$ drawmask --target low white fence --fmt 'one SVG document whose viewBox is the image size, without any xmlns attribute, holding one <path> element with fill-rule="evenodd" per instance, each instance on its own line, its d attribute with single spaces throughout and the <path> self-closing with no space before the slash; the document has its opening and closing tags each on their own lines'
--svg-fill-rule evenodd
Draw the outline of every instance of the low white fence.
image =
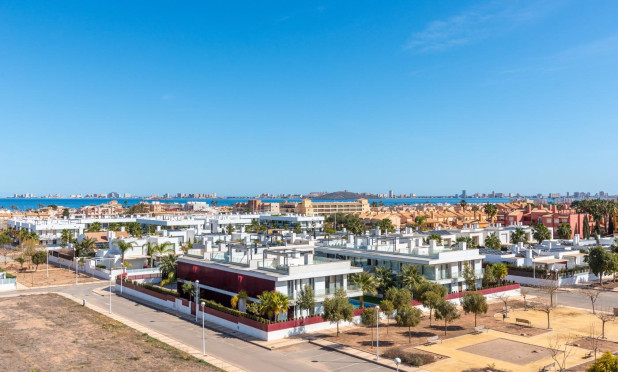
<svg viewBox="0 0 618 372">
<path fill-rule="evenodd" d="M 115 268 L 112 270 L 95 267 L 90 267 L 91 260 L 86 260 L 85 262 L 78 264 L 78 272 L 87 274 L 99 278 L 99 279 L 110 280 L 110 275 L 113 280 L 123 272 L 121 268 Z M 74 271 L 75 269 L 76 261 L 64 259 L 56 256 L 49 255 L 49 262 L 58 264 L 60 266 Z M 160 273 L 160 268 L 129 269 L 125 269 L 124 272 L 129 275 L 154 274 Z"/>
<path fill-rule="evenodd" d="M 513 275 L 507 275 L 504 280 L 512 281 L 523 285 L 536 286 L 558 285 L 560 287 L 572 286 L 576 284 L 594 281 L 598 281 L 599 277 L 591 273 L 579 273 L 572 276 L 560 278 L 557 281 L 555 280 L 546 279 L 529 277 Z M 612 278 L 612 276 L 604 276 L 604 278 Z"/>
<path fill-rule="evenodd" d="M 16 290 L 17 288 L 17 282 L 15 278 L 6 278 L 4 279 L 0 279 L 0 291 Z"/>
</svg>

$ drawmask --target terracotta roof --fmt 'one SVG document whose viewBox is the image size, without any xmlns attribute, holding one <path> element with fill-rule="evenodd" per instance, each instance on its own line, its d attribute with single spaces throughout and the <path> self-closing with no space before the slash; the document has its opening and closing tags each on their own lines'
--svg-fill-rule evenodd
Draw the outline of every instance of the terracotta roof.
<svg viewBox="0 0 618 372">
<path fill-rule="evenodd" d="M 108 239 L 107 232 L 103 231 L 104 232 L 87 232 L 83 234 L 89 239 L 94 239 L 96 243 L 107 243 Z M 125 238 L 129 237 L 129 236 L 128 232 L 124 231 L 118 231 L 116 232 L 115 233 L 115 237 L 118 238 Z"/>
</svg>

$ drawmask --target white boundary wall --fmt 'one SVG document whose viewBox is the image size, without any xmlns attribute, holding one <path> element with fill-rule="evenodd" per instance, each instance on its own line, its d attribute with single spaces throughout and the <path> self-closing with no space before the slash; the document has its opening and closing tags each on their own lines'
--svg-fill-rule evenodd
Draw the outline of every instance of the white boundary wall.
<svg viewBox="0 0 618 372">
<path fill-rule="evenodd" d="M 0 279 L 0 291 L 5 291 L 16 290 L 17 288 L 17 284 L 16 279 L 12 278 L 8 278 L 10 279 Z"/>
</svg>

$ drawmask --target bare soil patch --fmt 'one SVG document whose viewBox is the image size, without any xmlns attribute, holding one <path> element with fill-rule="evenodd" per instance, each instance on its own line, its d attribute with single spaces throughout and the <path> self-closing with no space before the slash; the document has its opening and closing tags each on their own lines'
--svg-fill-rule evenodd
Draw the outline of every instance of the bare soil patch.
<svg viewBox="0 0 618 372">
<path fill-rule="evenodd" d="M 618 352 L 618 343 L 616 342 L 605 340 L 597 340 L 597 358 L 602 356 L 603 352 L 607 351 L 611 351 L 613 353 Z M 571 343 L 571 345 L 581 347 L 579 348 L 587 349 L 592 351 L 594 347 L 593 345 L 595 341 L 590 338 L 582 338 L 576 340 Z M 589 359 L 582 359 L 582 364 L 573 367 L 568 369 L 569 372 L 585 372 L 590 365 L 594 362 L 594 357 L 590 357 Z"/>
<path fill-rule="evenodd" d="M 17 283 L 30 287 L 35 287 L 56 285 L 71 284 L 75 284 L 75 271 L 70 270 L 51 264 L 49 266 L 49 278 L 47 275 L 46 264 L 39 265 L 37 270 L 34 266 L 30 267 L 26 264 L 24 264 L 25 271 L 20 271 L 21 265 L 16 262 L 10 262 L 7 264 L 0 264 L 0 266 L 7 272 L 17 277 Z M 100 281 L 99 279 L 79 273 L 78 276 L 78 283 Z"/>
<path fill-rule="evenodd" d="M 515 364 L 523 365 L 543 359 L 551 357 L 551 350 L 547 348 L 539 346 L 506 339 L 496 339 L 465 347 L 458 349 L 463 351 Z"/>
<path fill-rule="evenodd" d="M 47 294 L 24 296 L 0 299 L 0 370 L 15 371 L 37 370 L 42 371 L 77 370 L 100 371 L 150 370 L 155 371 L 216 371 L 216 368 L 181 351 L 139 332 L 105 316 L 58 295 Z"/>
<path fill-rule="evenodd" d="M 380 348 L 386 352 L 391 348 L 398 347 L 414 353 L 427 353 L 415 347 L 426 344 L 428 337 L 438 336 L 442 339 L 446 339 L 465 335 L 474 332 L 474 314 L 465 314 L 461 311 L 461 318 L 448 325 L 446 336 L 444 322 L 433 320 L 431 327 L 428 314 L 425 315 L 418 326 L 411 329 L 411 342 L 408 341 L 408 329 L 396 326 L 392 318 L 388 323 L 391 325 L 387 327 L 387 321 L 383 319 L 380 324 Z M 369 352 L 375 352 L 375 327 L 371 328 L 360 326 L 345 329 L 337 338 L 336 333 L 330 330 L 316 335 L 325 339 Z M 516 325 L 503 321 L 501 315 L 495 315 L 503 312 L 503 302 L 489 304 L 488 313 L 477 316 L 477 325 L 482 325 L 490 329 L 518 335 L 532 336 L 548 332 L 548 330 L 544 329 Z M 523 301 L 509 301 L 509 309 L 516 308 L 523 308 Z M 440 355 L 429 353 L 436 357 L 436 361 L 448 357 Z M 372 330 L 374 341 L 372 345 Z"/>
</svg>

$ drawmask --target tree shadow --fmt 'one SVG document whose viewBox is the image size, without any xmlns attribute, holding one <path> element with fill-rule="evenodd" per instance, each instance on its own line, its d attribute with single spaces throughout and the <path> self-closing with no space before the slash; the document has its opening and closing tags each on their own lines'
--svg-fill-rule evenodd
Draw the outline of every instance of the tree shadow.
<svg viewBox="0 0 618 372">
<path fill-rule="evenodd" d="M 348 335 L 358 336 L 362 336 L 366 335 L 366 333 L 357 331 L 350 331 L 345 333 Z"/>
<path fill-rule="evenodd" d="M 411 334 L 412 337 L 431 337 L 436 335 L 436 332 L 415 331 L 414 331 L 412 331 Z M 405 332 L 398 332 L 402 335 L 406 337 L 408 337 L 408 331 L 403 331 Z"/>
<path fill-rule="evenodd" d="M 459 331 L 464 330 L 464 328 L 460 326 L 454 325 L 449 325 L 446 329 L 448 333 L 448 331 Z M 444 332 L 445 328 L 445 325 L 439 326 L 434 325 L 432 328 L 438 331 Z"/>
<path fill-rule="evenodd" d="M 376 346 L 376 341 L 375 338 L 372 344 L 371 340 L 364 341 L 358 342 L 363 346 Z M 393 346 L 394 344 L 394 342 L 390 341 L 384 341 L 380 340 L 379 345 L 382 346 L 386 347 Z"/>
</svg>

